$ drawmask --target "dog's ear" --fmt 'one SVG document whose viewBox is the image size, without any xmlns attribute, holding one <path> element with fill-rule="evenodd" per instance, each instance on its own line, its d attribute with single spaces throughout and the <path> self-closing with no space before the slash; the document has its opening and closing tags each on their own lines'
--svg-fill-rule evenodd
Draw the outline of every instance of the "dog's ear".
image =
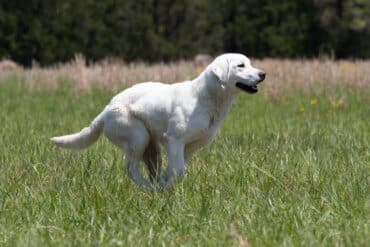
<svg viewBox="0 0 370 247">
<path fill-rule="evenodd" d="M 225 85 L 229 79 L 229 65 L 228 61 L 227 61 L 223 59 L 223 60 L 218 61 L 217 63 L 212 66 L 211 70 L 214 75 L 218 78 L 223 88 L 225 87 Z"/>
</svg>

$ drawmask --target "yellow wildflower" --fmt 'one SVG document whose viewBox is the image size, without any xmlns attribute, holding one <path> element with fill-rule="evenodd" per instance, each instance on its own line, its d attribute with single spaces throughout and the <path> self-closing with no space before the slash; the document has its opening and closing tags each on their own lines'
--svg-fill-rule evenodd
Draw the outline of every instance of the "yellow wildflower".
<svg viewBox="0 0 370 247">
<path fill-rule="evenodd" d="M 204 66 L 197 66 L 196 69 L 196 73 L 199 74 L 204 70 Z"/>
<path fill-rule="evenodd" d="M 342 71 L 348 72 L 352 72 L 356 70 L 356 64 L 352 62 L 343 62 L 345 63 L 341 63 L 340 66 L 339 66 Z"/>
<path fill-rule="evenodd" d="M 302 106 L 303 107 L 300 107 L 299 111 L 303 113 L 305 110 L 306 109 Z"/>
<path fill-rule="evenodd" d="M 318 102 L 317 98 L 314 98 L 310 100 L 310 104 L 312 105 L 316 105 Z"/>
<path fill-rule="evenodd" d="M 344 97 L 340 98 L 339 100 L 331 99 L 330 101 L 333 108 L 340 108 L 344 107 L 345 103 L 345 101 Z"/>
</svg>

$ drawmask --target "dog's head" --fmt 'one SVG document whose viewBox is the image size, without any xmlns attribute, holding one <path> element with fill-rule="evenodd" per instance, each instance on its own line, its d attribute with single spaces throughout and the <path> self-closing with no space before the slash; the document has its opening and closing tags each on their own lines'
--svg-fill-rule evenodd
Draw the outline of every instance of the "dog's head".
<svg viewBox="0 0 370 247">
<path fill-rule="evenodd" d="M 266 75 L 263 71 L 255 68 L 251 65 L 250 61 L 245 55 L 239 54 L 229 53 L 231 54 L 224 54 L 217 57 L 209 66 L 209 68 L 211 71 L 217 78 L 222 88 L 234 90 L 236 88 L 240 89 L 244 91 L 252 94 L 258 92 L 257 84 L 258 84 L 264 80 Z"/>
</svg>

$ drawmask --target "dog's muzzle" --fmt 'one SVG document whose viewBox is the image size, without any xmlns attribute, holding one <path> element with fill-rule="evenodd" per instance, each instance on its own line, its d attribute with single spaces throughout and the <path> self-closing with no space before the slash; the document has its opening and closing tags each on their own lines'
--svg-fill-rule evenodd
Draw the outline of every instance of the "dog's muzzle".
<svg viewBox="0 0 370 247">
<path fill-rule="evenodd" d="M 263 73 L 262 71 L 257 75 L 259 75 L 259 79 L 256 84 L 252 86 L 244 84 L 240 82 L 238 82 L 236 83 L 236 87 L 237 87 L 248 93 L 253 94 L 258 92 L 258 89 L 257 84 L 261 83 L 265 79 L 266 75 L 264 71 Z"/>
<path fill-rule="evenodd" d="M 250 86 L 239 82 L 236 83 L 236 87 L 237 87 L 248 93 L 253 94 L 258 92 L 258 90 L 257 85 Z"/>
</svg>

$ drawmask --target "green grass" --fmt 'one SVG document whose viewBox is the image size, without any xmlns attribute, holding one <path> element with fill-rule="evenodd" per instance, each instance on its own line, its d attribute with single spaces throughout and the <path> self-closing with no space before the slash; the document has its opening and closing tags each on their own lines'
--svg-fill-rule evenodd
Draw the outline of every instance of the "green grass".
<svg viewBox="0 0 370 247">
<path fill-rule="evenodd" d="M 330 88 L 319 95 L 309 95 L 296 92 L 281 102 L 272 102 L 262 93 L 255 95 L 240 94 L 213 144 L 199 152 L 188 163 L 186 176 L 170 191 L 162 193 L 147 193 L 132 183 L 124 172 L 122 153 L 103 137 L 93 146 L 81 152 L 58 149 L 51 146 L 48 140 L 51 136 L 74 132 L 87 125 L 107 103 L 112 95 L 98 90 L 79 94 L 67 89 L 54 92 L 38 91 L 30 92 L 14 79 L 0 83 L 0 137 L 0 246 L 174 246 L 235 246 L 239 244 L 236 236 L 229 235 L 232 227 L 253 246 L 366 246 L 370 241 L 369 223 L 370 219 L 370 152 L 370 91 L 339 88 Z M 345 106 L 337 108 L 332 107 L 329 98 L 333 96 L 345 96 Z M 317 98 L 317 104 L 309 104 L 312 98 Z"/>
</svg>

